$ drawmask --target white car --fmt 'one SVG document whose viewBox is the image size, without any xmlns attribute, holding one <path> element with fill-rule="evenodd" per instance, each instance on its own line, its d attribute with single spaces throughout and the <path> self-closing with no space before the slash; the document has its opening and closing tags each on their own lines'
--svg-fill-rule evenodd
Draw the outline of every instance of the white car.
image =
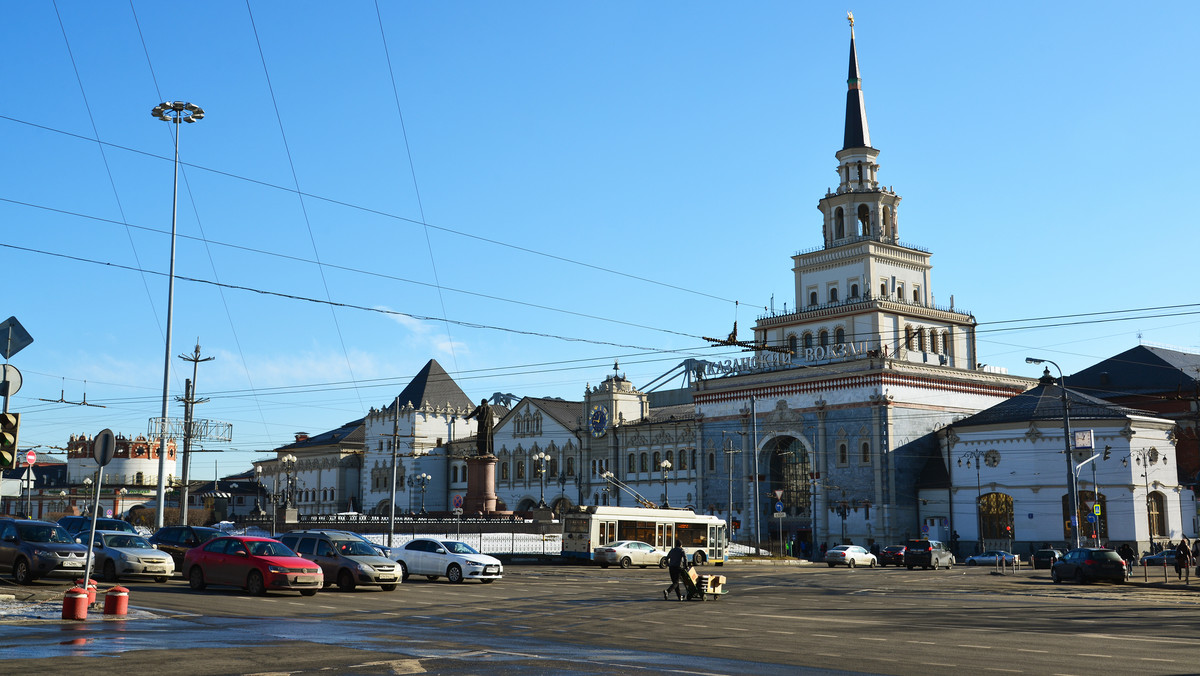
<svg viewBox="0 0 1200 676">
<path fill-rule="evenodd" d="M 965 564 L 969 566 L 974 566 L 983 564 L 990 565 L 995 565 L 999 562 L 1003 562 L 1006 565 L 1014 565 L 1016 557 L 1011 553 L 995 550 L 990 550 L 980 554 L 975 555 L 965 558 Z"/>
<path fill-rule="evenodd" d="M 873 568 L 878 565 L 876 556 L 863 547 L 851 545 L 839 545 L 826 551 L 825 560 L 828 566 L 832 568 L 836 565 L 845 565 L 851 568 L 862 565 Z"/>
<path fill-rule="evenodd" d="M 152 577 L 156 582 L 165 583 L 175 570 L 175 564 L 170 554 L 159 550 L 144 537 L 138 534 L 121 531 L 96 531 L 93 548 L 96 568 L 107 582 L 117 582 L 120 578 L 141 577 Z"/>
<path fill-rule="evenodd" d="M 612 565 L 618 565 L 622 568 L 629 568 L 634 565 L 644 568 L 651 565 L 665 568 L 667 552 L 657 549 L 642 541 L 614 541 L 607 545 L 595 548 L 593 552 L 593 558 L 604 569 Z"/>
<path fill-rule="evenodd" d="M 425 575 L 430 581 L 444 576 L 451 582 L 458 583 L 468 579 L 477 579 L 486 584 L 502 578 L 503 567 L 500 561 L 493 557 L 481 554 L 465 543 L 457 541 L 419 538 L 393 550 L 393 559 L 400 563 L 402 580 L 407 580 L 410 575 Z"/>
</svg>

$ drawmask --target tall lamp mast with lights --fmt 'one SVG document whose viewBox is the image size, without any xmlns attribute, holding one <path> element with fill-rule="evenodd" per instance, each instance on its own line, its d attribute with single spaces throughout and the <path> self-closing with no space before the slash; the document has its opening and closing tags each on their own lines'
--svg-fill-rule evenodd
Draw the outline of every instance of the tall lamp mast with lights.
<svg viewBox="0 0 1200 676">
<path fill-rule="evenodd" d="M 1024 360 L 1030 364 L 1038 364 L 1047 363 L 1054 365 L 1059 374 L 1059 383 L 1063 413 L 1064 447 L 1068 473 L 1067 485 L 1071 513 L 1068 520 L 1074 548 L 1081 547 L 1078 518 L 1079 514 L 1079 505 L 1076 478 L 1075 462 L 1072 450 L 1072 436 L 1070 426 L 1070 410 L 1064 376 L 1060 366 L 1052 360 L 1028 357 Z M 1050 375 L 1047 367 L 1046 376 Z"/>
</svg>

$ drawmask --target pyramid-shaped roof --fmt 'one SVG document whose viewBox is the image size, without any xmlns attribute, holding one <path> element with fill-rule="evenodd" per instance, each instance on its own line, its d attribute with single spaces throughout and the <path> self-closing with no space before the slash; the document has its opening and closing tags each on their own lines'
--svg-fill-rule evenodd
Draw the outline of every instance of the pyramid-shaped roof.
<svg viewBox="0 0 1200 676">
<path fill-rule="evenodd" d="M 954 427 L 1027 422 L 1034 421 L 1062 421 L 1064 412 L 1062 400 L 1063 390 L 1046 371 L 1038 386 L 955 423 Z M 1066 393 L 1069 404 L 1071 420 L 1109 420 L 1123 418 L 1133 415 L 1153 416 L 1154 414 L 1117 405 L 1067 388 Z"/>
<path fill-rule="evenodd" d="M 429 408 L 448 405 L 455 408 L 474 408 L 471 400 L 437 361 L 431 359 L 387 408 L 393 411 L 398 403 L 401 407 L 411 405 L 414 409 Z"/>
</svg>

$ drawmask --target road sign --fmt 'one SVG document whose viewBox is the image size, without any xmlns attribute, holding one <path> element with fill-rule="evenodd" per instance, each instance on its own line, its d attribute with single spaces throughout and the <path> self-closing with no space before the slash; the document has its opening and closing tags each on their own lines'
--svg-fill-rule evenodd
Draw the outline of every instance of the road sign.
<svg viewBox="0 0 1200 676">
<path fill-rule="evenodd" d="M 1087 515 L 1086 520 L 1090 523 L 1094 523 L 1097 521 L 1097 517 L 1094 515 Z"/>
<path fill-rule="evenodd" d="M 16 394 L 20 389 L 22 385 L 22 378 L 18 369 L 10 364 L 4 364 L 0 369 L 0 396 L 8 397 Z"/>
<path fill-rule="evenodd" d="M 1101 505 L 1098 503 L 1093 505 L 1093 513 L 1097 516 L 1101 515 Z"/>
<path fill-rule="evenodd" d="M 778 518 L 784 518 L 787 516 L 786 513 L 782 512 L 777 512 L 773 514 L 773 517 Z"/>
<path fill-rule="evenodd" d="M 775 511 L 776 513 L 780 513 L 784 511 L 784 506 L 782 502 L 781 501 L 776 503 L 775 507 Z"/>
<path fill-rule="evenodd" d="M 452 509 L 452 513 L 457 517 L 461 516 L 463 513 L 463 509 L 459 508 Z"/>
<path fill-rule="evenodd" d="M 773 491 L 777 499 L 777 500 L 781 500 L 784 490 L 782 489 L 776 489 Z"/>
<path fill-rule="evenodd" d="M 111 430 L 107 428 L 98 433 L 94 440 L 94 444 L 93 457 L 100 467 L 104 467 L 111 461 L 115 454 L 116 450 L 115 436 Z"/>
<path fill-rule="evenodd" d="M 10 317 L 0 324 L 0 355 L 7 360 L 33 342 L 33 338 L 29 334 L 15 317 Z"/>
<path fill-rule="evenodd" d="M 33 451 L 28 451 L 26 455 L 26 463 L 31 466 L 35 465 L 36 461 L 36 453 Z"/>
<path fill-rule="evenodd" d="M 463 498 L 461 494 L 455 494 L 452 499 L 452 504 L 453 508 L 460 511 L 463 504 Z"/>
<path fill-rule="evenodd" d="M 105 513 L 107 518 L 112 518 L 113 516 L 113 511 L 110 507 L 109 509 L 107 509 Z"/>
<path fill-rule="evenodd" d="M 923 525 L 921 529 L 922 533 L 928 533 L 929 531 L 929 526 L 927 525 Z"/>
</svg>

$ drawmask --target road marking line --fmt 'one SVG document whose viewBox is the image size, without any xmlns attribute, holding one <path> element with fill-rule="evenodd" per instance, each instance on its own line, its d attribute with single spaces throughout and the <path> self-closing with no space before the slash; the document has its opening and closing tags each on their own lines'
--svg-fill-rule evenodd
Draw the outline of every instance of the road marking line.
<svg viewBox="0 0 1200 676">
<path fill-rule="evenodd" d="M 1168 662 L 1176 662 L 1173 659 L 1155 658 L 1142 657 L 1141 660 L 1145 661 Z"/>
<path fill-rule="evenodd" d="M 726 627 L 726 630 L 731 631 L 740 631 L 747 632 L 751 631 L 750 629 L 733 627 Z"/>
<path fill-rule="evenodd" d="M 1111 655 L 1095 654 L 1089 654 L 1081 653 L 1075 655 L 1080 656 L 1098 658 L 1111 658 Z"/>
<path fill-rule="evenodd" d="M 1023 649 L 1020 648 L 1016 649 L 1020 652 L 1037 653 L 1046 653 L 1049 652 L 1045 650 L 1029 649 Z"/>
<path fill-rule="evenodd" d="M 817 655 L 824 656 L 839 658 L 842 656 L 840 654 L 824 653 L 817 653 Z"/>
<path fill-rule="evenodd" d="M 832 638 L 839 638 L 835 635 L 817 634 L 811 634 L 809 635 L 815 637 Z"/>
<path fill-rule="evenodd" d="M 334 606 L 319 605 L 318 607 L 320 608 L 327 609 L 336 609 L 336 607 Z"/>
<path fill-rule="evenodd" d="M 708 627 L 707 625 L 691 624 L 685 624 L 682 626 L 689 627 L 707 629 Z"/>
<path fill-rule="evenodd" d="M 1009 669 L 986 667 L 983 667 L 984 670 L 989 671 L 996 671 L 1012 673 L 1025 673 L 1021 670 Z"/>
<path fill-rule="evenodd" d="M 936 645 L 936 643 L 931 641 L 925 641 L 909 640 L 905 643 L 917 644 L 928 645 Z"/>
<path fill-rule="evenodd" d="M 925 665 L 938 666 L 952 667 L 956 667 L 958 664 L 950 663 L 942 663 L 928 662 L 924 662 Z"/>
<path fill-rule="evenodd" d="M 969 644 L 958 644 L 957 647 L 969 648 L 982 649 L 992 649 L 992 646 L 988 646 Z"/>
<path fill-rule="evenodd" d="M 862 637 L 861 640 L 873 641 L 877 641 L 882 642 L 889 640 L 885 638 L 878 638 Z"/>
<path fill-rule="evenodd" d="M 765 633 L 781 634 L 788 635 L 794 635 L 796 632 L 787 631 L 769 630 Z"/>
<path fill-rule="evenodd" d="M 776 615 L 760 614 L 740 613 L 736 616 L 772 619 L 796 620 L 813 622 L 826 623 L 865 624 L 881 624 L 881 621 L 823 617 L 803 617 L 788 615 Z"/>
</svg>

